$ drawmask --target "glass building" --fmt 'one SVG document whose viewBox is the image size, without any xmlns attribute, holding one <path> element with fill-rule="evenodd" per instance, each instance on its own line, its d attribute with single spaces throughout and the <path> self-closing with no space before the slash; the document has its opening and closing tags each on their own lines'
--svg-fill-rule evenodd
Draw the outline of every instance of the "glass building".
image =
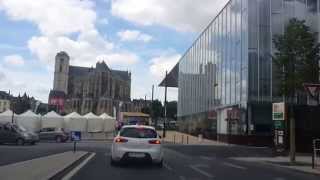
<svg viewBox="0 0 320 180">
<path fill-rule="evenodd" d="M 223 139 L 224 134 L 245 135 L 270 135 L 272 126 L 271 103 L 283 100 L 279 92 L 279 83 L 275 75 L 275 69 L 271 59 L 274 49 L 272 38 L 275 34 L 280 34 L 284 32 L 284 28 L 291 18 L 304 19 L 313 30 L 319 32 L 319 11 L 320 5 L 319 0 L 230 0 L 220 12 L 210 23 L 186 52 L 175 67 L 169 74 L 169 78 L 175 79 L 171 76 L 177 76 L 178 98 L 178 121 L 180 129 L 184 131 L 194 132 L 200 130 L 215 133 Z"/>
</svg>

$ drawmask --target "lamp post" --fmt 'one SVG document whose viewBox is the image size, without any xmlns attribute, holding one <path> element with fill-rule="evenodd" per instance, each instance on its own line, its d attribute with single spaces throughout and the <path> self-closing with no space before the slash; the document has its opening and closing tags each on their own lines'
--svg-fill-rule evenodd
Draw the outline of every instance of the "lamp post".
<svg viewBox="0 0 320 180">
<path fill-rule="evenodd" d="M 164 108 L 164 115 L 163 130 L 163 138 L 167 137 L 166 136 L 166 128 L 167 112 L 167 72 L 166 70 L 165 81 L 165 93 Z"/>
</svg>

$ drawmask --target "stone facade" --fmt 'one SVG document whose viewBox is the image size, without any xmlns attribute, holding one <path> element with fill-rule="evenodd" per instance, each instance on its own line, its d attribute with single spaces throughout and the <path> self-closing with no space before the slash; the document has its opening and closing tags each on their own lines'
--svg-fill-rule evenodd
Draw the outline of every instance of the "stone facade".
<svg viewBox="0 0 320 180">
<path fill-rule="evenodd" d="M 66 52 L 60 52 L 56 55 L 55 62 L 54 84 L 53 89 L 50 93 L 49 98 L 49 104 L 55 104 L 59 106 L 60 113 L 69 113 L 75 111 L 81 114 L 85 114 L 89 112 L 93 112 L 97 114 L 101 114 L 105 112 L 113 116 L 114 108 L 121 106 L 121 111 L 128 111 L 131 107 L 130 97 L 131 85 L 131 73 L 127 71 L 112 70 L 107 66 L 105 62 L 97 62 L 95 67 L 90 67 L 92 68 L 73 66 L 69 65 L 70 58 Z"/>
</svg>

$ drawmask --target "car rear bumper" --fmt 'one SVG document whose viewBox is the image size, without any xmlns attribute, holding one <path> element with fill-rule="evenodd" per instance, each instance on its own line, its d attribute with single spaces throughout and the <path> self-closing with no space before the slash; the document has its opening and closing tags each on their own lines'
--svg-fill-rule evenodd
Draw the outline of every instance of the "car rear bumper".
<svg viewBox="0 0 320 180">
<path fill-rule="evenodd" d="M 163 158 L 163 154 L 161 148 L 162 147 L 157 148 L 147 149 L 148 150 L 138 149 L 131 149 L 125 148 L 113 147 L 111 152 L 112 160 L 117 161 L 137 160 L 139 159 L 151 161 L 155 163 L 157 163 L 161 162 Z M 132 157 L 131 158 L 130 153 L 139 153 L 144 154 L 144 157 Z"/>
</svg>

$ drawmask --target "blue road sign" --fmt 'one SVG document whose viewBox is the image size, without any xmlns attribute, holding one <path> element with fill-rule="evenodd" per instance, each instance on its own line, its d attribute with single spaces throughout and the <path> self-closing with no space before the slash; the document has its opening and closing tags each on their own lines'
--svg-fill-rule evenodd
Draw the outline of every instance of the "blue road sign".
<svg viewBox="0 0 320 180">
<path fill-rule="evenodd" d="M 81 132 L 79 131 L 71 131 L 71 140 L 74 141 L 80 141 L 81 139 Z"/>
</svg>

